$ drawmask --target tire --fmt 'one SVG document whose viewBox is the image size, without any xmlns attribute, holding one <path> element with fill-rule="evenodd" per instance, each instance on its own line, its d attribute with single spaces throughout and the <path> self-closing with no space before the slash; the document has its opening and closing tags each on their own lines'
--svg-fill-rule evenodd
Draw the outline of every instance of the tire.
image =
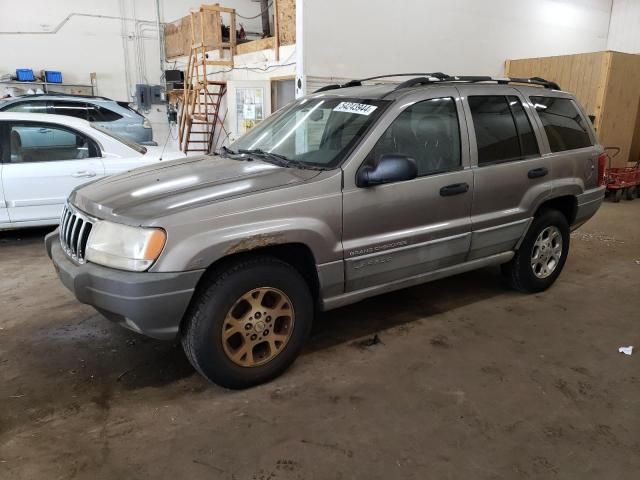
<svg viewBox="0 0 640 480">
<path fill-rule="evenodd" d="M 624 196 L 625 200 L 633 200 L 636 196 L 636 187 L 626 187 L 624 191 Z"/>
<path fill-rule="evenodd" d="M 195 369 L 211 382 L 230 389 L 243 389 L 266 382 L 280 375 L 291 365 L 299 354 L 310 332 L 314 313 L 313 300 L 306 282 L 299 272 L 290 265 L 272 257 L 257 256 L 244 259 L 205 279 L 196 291 L 181 328 L 181 342 L 187 357 Z M 267 313 L 282 314 L 275 319 Z"/>
<path fill-rule="evenodd" d="M 623 194 L 623 189 L 619 188 L 613 191 L 612 197 L 612 201 L 615 203 L 619 203 L 622 198 Z"/>
<path fill-rule="evenodd" d="M 533 221 L 520 247 L 511 261 L 503 265 L 502 269 L 511 287 L 522 292 L 531 293 L 543 291 L 549 288 L 559 276 L 566 261 L 569 249 L 570 236 L 569 227 L 566 217 L 558 210 L 543 210 Z M 547 261 L 539 260 L 552 251 L 554 252 Z M 535 268 L 532 264 L 536 253 L 533 248 L 537 248 L 537 262 Z M 557 238 L 561 239 L 561 246 L 557 244 Z M 543 237 L 544 233 L 555 236 Z M 543 247 L 547 250 L 542 251 Z"/>
</svg>

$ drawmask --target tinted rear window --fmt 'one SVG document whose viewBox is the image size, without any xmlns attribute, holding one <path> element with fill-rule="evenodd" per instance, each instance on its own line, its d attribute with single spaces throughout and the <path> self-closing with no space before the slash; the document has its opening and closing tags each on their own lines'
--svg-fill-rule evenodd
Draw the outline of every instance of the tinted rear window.
<svg viewBox="0 0 640 480">
<path fill-rule="evenodd" d="M 472 115 L 477 146 L 479 165 L 517 160 L 533 156 L 539 153 L 537 143 L 529 121 L 518 97 L 512 96 L 470 96 L 468 100 Z"/>
<path fill-rule="evenodd" d="M 122 118 L 122 116 L 108 109 L 98 105 L 88 104 L 88 120 L 91 122 L 109 122 L 118 120 Z"/>
<path fill-rule="evenodd" d="M 572 100 L 564 98 L 544 97 L 530 97 L 533 104 L 543 124 L 550 146 L 551 152 L 557 152 L 588 147 L 593 145 L 592 144 L 585 121 Z"/>
<path fill-rule="evenodd" d="M 60 115 L 64 115 L 82 119 L 87 120 L 87 104 L 83 102 L 63 101 L 56 100 L 52 102 L 53 108 L 53 113 Z"/>
</svg>

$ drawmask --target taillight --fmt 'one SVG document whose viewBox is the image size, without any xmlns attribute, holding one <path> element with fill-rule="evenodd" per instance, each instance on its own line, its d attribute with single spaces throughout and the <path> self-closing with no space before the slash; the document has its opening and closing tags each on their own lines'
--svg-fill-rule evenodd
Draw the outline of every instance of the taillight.
<svg viewBox="0 0 640 480">
<path fill-rule="evenodd" d="M 606 175 L 605 177 L 606 169 L 606 165 L 608 156 L 604 152 L 598 156 L 598 186 L 606 186 Z"/>
</svg>

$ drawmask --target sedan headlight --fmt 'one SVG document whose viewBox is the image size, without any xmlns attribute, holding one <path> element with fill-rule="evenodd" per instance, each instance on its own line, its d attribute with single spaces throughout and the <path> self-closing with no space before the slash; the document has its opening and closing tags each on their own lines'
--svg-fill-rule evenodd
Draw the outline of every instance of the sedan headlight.
<svg viewBox="0 0 640 480">
<path fill-rule="evenodd" d="M 157 228 L 149 228 L 135 227 L 104 221 L 97 221 L 88 240 L 86 260 L 98 264 L 114 268 L 133 271 L 143 271 L 149 268 L 158 257 L 164 247 L 166 239 L 166 234 L 164 230 Z"/>
<path fill-rule="evenodd" d="M 147 118 L 144 118 L 143 123 L 143 128 L 147 129 L 151 129 L 152 127 L 151 123 L 150 122 Z"/>
</svg>

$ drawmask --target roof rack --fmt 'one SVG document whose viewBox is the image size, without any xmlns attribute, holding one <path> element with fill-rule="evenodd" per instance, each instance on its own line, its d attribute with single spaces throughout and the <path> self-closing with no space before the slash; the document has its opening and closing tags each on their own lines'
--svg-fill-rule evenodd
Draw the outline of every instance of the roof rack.
<svg viewBox="0 0 640 480">
<path fill-rule="evenodd" d="M 18 98 L 29 97 L 27 98 L 42 96 L 53 96 L 64 97 L 83 98 L 87 98 L 103 100 L 110 100 L 112 99 L 102 96 L 87 95 L 77 94 L 64 93 L 52 92 L 48 92 L 46 93 L 41 93 L 25 94 L 19 95 L 12 98 Z"/>
<path fill-rule="evenodd" d="M 375 76 L 356 80 L 352 80 L 343 84 L 333 84 L 324 86 L 314 91 L 313 93 L 318 93 L 324 91 L 342 88 L 345 88 L 357 86 L 362 86 L 362 82 L 386 78 L 406 76 L 418 76 L 438 78 L 445 78 L 449 76 L 445 74 L 440 72 L 433 73 L 403 73 L 383 75 Z"/>
<path fill-rule="evenodd" d="M 342 88 L 346 88 L 356 86 L 361 86 L 362 82 L 376 79 L 403 76 L 410 76 L 417 77 L 402 82 L 395 87 L 394 91 L 420 85 L 429 85 L 447 82 L 458 83 L 467 83 L 494 82 L 498 84 L 511 84 L 513 83 L 535 85 L 550 89 L 561 90 L 560 86 L 555 82 L 546 80 L 540 77 L 523 78 L 517 77 L 495 78 L 488 76 L 453 76 L 438 72 L 433 73 L 410 73 L 383 75 L 356 80 L 353 80 L 343 84 L 336 84 L 324 86 L 313 93 Z"/>
</svg>

